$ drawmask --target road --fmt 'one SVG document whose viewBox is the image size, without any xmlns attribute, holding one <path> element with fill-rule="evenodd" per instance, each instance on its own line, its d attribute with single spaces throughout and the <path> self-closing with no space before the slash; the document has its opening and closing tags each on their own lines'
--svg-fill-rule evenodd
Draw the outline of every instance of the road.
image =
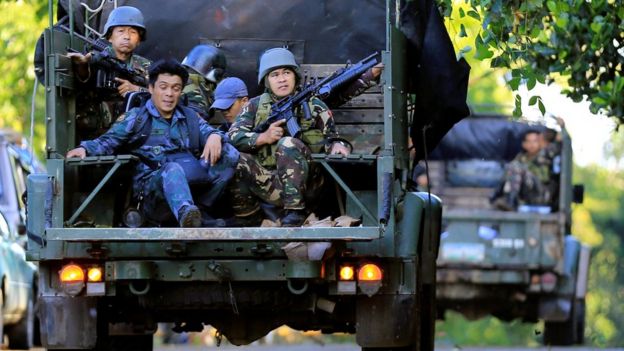
<svg viewBox="0 0 624 351">
<path fill-rule="evenodd" d="M 218 348 L 215 346 L 196 346 L 192 347 L 178 346 L 164 346 L 155 348 L 156 351 L 194 351 L 207 350 L 230 351 L 360 351 L 360 348 L 355 345 L 320 345 L 309 344 L 305 345 L 264 345 L 240 347 L 230 346 L 223 346 Z M 462 348 L 446 347 L 439 347 L 436 351 L 528 351 L 593 351 L 597 350 L 604 351 L 624 351 L 624 348 L 601 349 L 589 347 L 570 347 L 566 348 L 562 347 L 544 348 L 527 348 L 519 347 L 513 348 L 489 347 L 485 348 L 481 347 Z"/>
</svg>

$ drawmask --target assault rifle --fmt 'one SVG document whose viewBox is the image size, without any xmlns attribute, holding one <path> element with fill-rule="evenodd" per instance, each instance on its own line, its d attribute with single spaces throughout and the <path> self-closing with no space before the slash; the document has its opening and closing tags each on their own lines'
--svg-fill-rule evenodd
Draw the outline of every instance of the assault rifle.
<svg viewBox="0 0 624 351">
<path fill-rule="evenodd" d="M 73 35 L 84 41 L 87 45 L 87 50 L 92 52 L 91 64 L 98 68 L 96 79 L 96 88 L 102 89 L 112 94 L 116 94 L 119 83 L 114 78 L 119 78 L 127 80 L 133 84 L 143 87 L 147 87 L 148 83 L 147 79 L 140 73 L 135 70 L 130 68 L 115 57 L 111 56 L 107 50 L 109 43 L 102 39 L 93 40 L 74 31 Z M 66 25 L 58 25 L 57 27 L 68 33 L 71 31 Z M 67 52 L 80 52 L 71 48 L 67 48 Z"/>
<path fill-rule="evenodd" d="M 254 128 L 253 132 L 262 133 L 273 123 L 280 120 L 286 120 L 286 126 L 290 135 L 297 138 L 301 132 L 301 128 L 295 114 L 295 109 L 299 107 L 303 110 L 305 119 L 308 120 L 312 118 L 311 112 L 308 103 L 310 99 L 316 96 L 322 99 L 329 97 L 335 91 L 344 87 L 359 77 L 369 69 L 378 63 L 378 53 L 376 52 L 354 64 L 347 66 L 336 71 L 327 77 L 317 82 L 305 86 L 303 90 L 292 96 L 286 97 L 271 105 L 271 112 L 266 120 Z"/>
</svg>

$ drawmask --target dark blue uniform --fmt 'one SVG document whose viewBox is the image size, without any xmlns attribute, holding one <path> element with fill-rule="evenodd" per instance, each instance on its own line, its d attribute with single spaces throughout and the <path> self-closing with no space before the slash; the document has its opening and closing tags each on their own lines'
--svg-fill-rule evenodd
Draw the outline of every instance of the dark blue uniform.
<svg viewBox="0 0 624 351">
<path fill-rule="evenodd" d="M 171 161 L 170 156 L 190 151 L 190 134 L 186 118 L 198 118 L 200 143 L 199 150 L 203 150 L 208 137 L 215 132 L 222 137 L 222 152 L 219 161 L 213 166 L 202 163 L 203 168 L 206 173 L 202 183 L 206 185 L 198 199 L 199 204 L 207 208 L 213 205 L 233 175 L 239 159 L 239 152 L 231 145 L 225 134 L 213 128 L 196 116 L 187 117 L 193 110 L 177 107 L 171 119 L 163 119 L 150 99 L 144 108 L 135 108 L 122 115 L 106 133 L 96 139 L 82 142 L 80 146 L 87 150 L 87 155 L 112 155 L 127 147 L 140 131 L 135 125 L 146 118 L 151 118 L 151 133 L 142 145 L 126 151 L 139 157 L 143 161 L 137 164 L 133 182 L 134 197 L 142 196 L 143 212 L 151 219 L 162 219 L 172 212 L 178 220 L 178 211 L 184 206 L 194 204 L 189 184 L 183 168 L 179 163 Z M 161 205 L 166 201 L 168 209 Z"/>
</svg>

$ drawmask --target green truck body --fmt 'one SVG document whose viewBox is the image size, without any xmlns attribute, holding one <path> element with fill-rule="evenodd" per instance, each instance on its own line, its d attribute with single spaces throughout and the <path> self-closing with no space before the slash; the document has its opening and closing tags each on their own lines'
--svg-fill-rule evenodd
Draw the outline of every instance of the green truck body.
<svg viewBox="0 0 624 351">
<path fill-rule="evenodd" d="M 585 312 L 584 308 L 589 262 L 589 247 L 580 243 L 571 233 L 571 205 L 582 200 L 577 188 L 572 183 L 572 150 L 569 136 L 564 129 L 561 133 L 561 153 L 552 165 L 558 170 L 556 195 L 552 208 L 526 207 L 520 211 L 503 212 L 492 208 L 489 199 L 495 190 L 491 165 L 504 165 L 503 161 L 478 154 L 473 148 L 473 155 L 457 155 L 457 150 L 445 149 L 442 156 L 430 163 L 433 190 L 439 193 L 444 202 L 443 226 L 437 274 L 438 311 L 443 314 L 445 310 L 456 310 L 471 319 L 492 315 L 506 321 L 518 318 L 528 322 L 545 321 L 544 343 L 568 345 L 583 342 Z M 461 129 L 468 125 L 476 130 L 488 124 L 493 133 L 483 132 L 480 139 L 474 142 L 487 150 L 488 139 L 498 140 L 497 148 L 503 152 L 513 145 L 519 149 L 524 131 L 533 128 L 539 130 L 541 126 L 507 119 L 501 116 L 474 116 L 455 127 Z M 455 145 L 463 143 L 456 131 L 451 131 L 445 138 L 456 138 Z M 481 179 L 482 185 L 469 184 L 471 179 Z M 465 148 L 470 141 L 463 139 Z M 502 127 L 495 130 L 497 123 Z M 444 149 L 445 141 L 439 146 Z M 497 173 L 498 181 L 502 173 Z"/>
<path fill-rule="evenodd" d="M 29 259 L 39 262 L 39 307 L 42 341 L 46 349 L 151 350 L 153 334 L 159 322 L 174 323 L 178 331 L 198 331 L 211 324 L 234 345 L 248 344 L 284 324 L 296 329 L 354 333 L 363 349 L 433 350 L 435 315 L 435 279 L 442 206 L 437 196 L 407 191 L 408 153 L 408 120 L 406 80 L 405 38 L 397 28 L 400 2 L 389 1 L 384 5 L 364 1 L 357 10 L 345 11 L 343 16 L 369 10 L 374 21 L 360 24 L 360 31 L 351 33 L 354 37 L 373 28 L 383 29 L 375 33 L 385 68 L 380 86 L 334 110 L 339 132 L 354 143 L 354 153 L 348 157 L 314 155 L 314 161 L 322 167 L 331 190 L 322 203 L 334 218 L 342 214 L 362 219 L 362 225 L 354 227 L 128 228 L 120 224 L 129 199 L 132 164 L 138 160 L 130 155 L 91 157 L 69 162 L 63 155 L 92 132 L 91 126 L 102 125 L 101 116 L 81 110 L 81 95 L 70 60 L 65 56 L 68 47 L 83 51 L 84 43 L 73 35 L 50 28 L 44 32 L 47 147 L 47 174 L 28 177 L 28 201 Z M 218 43 L 229 58 L 228 72 L 254 77 L 253 62 L 262 48 L 287 45 L 304 64 L 301 71 L 321 77 L 345 62 L 319 59 L 328 46 L 339 43 L 295 40 L 310 34 L 306 27 L 297 27 L 293 19 L 293 30 L 272 38 L 237 37 L 225 27 L 211 39 L 202 37 L 199 42 Z M 129 1 L 125 4 L 139 7 L 145 13 L 150 39 L 166 34 L 156 14 L 172 4 L 160 1 L 161 10 L 154 1 Z M 331 248 L 321 260 L 289 258 L 282 247 L 296 241 L 309 250 L 317 242 L 331 243 Z M 339 280 L 339 268 L 351 265 L 356 272 L 367 263 L 377 264 L 383 275 L 382 281 Z M 59 272 L 69 264 L 78 265 L 87 275 L 91 267 L 103 270 L 103 280 L 61 282 Z M 310 8 L 311 13 L 298 13 L 301 18 L 315 14 L 342 19 L 333 7 L 354 7 L 341 1 L 329 1 L 322 13 L 316 2 L 298 0 L 286 7 Z M 275 2 L 261 1 L 253 4 L 231 5 L 229 15 L 249 16 L 245 11 L 278 11 Z M 220 5 L 189 1 L 188 8 L 218 13 Z M 183 24 L 200 18 L 182 18 L 171 19 L 194 40 L 198 35 Z M 67 11 L 76 24 L 88 17 L 83 7 Z M 170 44 L 165 36 L 159 41 L 146 42 L 147 49 Z M 346 58 L 359 59 L 345 47 Z M 237 52 L 238 44 L 250 50 Z"/>
</svg>

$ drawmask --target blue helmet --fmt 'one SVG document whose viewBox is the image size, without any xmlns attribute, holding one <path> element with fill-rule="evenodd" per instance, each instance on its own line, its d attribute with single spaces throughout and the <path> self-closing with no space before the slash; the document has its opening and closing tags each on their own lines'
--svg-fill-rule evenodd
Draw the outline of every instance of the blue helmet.
<svg viewBox="0 0 624 351">
<path fill-rule="evenodd" d="M 121 6 L 116 8 L 110 13 L 104 28 L 104 38 L 109 38 L 112 27 L 121 26 L 129 26 L 139 28 L 140 40 L 142 41 L 146 40 L 146 29 L 143 15 L 139 9 L 129 6 Z"/>
</svg>

